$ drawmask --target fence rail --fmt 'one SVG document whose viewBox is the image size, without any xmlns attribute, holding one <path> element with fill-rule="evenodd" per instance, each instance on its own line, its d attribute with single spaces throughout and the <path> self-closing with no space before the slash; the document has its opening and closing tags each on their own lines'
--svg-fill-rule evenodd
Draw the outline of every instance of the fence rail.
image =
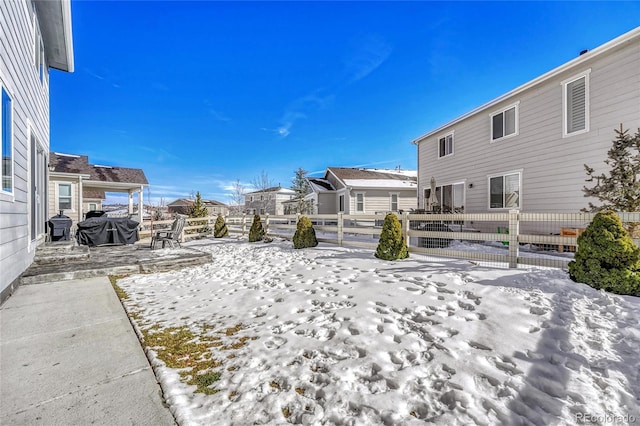
<svg viewBox="0 0 640 426">
<path fill-rule="evenodd" d="M 566 268 L 577 247 L 577 237 L 593 219 L 595 213 L 523 213 L 513 210 L 508 212 L 460 214 L 411 214 L 405 213 L 398 215 L 410 252 L 456 258 L 514 268 L 520 265 L 559 268 Z M 308 215 L 313 224 L 319 241 L 333 244 L 376 249 L 385 214 L 349 215 L 340 213 L 336 214 Z M 260 218 L 267 235 L 291 239 L 294 234 L 299 215 L 264 215 Z M 203 218 L 188 218 L 181 239 L 211 235 L 217 215 Z M 248 235 L 254 215 L 238 216 L 227 216 L 225 220 L 230 234 Z M 141 238 L 149 237 L 157 230 L 169 228 L 173 220 L 145 221 L 140 232 Z M 625 213 L 617 213 L 624 224 L 640 223 L 640 213 Z M 635 239 L 637 245 L 640 241 Z"/>
</svg>

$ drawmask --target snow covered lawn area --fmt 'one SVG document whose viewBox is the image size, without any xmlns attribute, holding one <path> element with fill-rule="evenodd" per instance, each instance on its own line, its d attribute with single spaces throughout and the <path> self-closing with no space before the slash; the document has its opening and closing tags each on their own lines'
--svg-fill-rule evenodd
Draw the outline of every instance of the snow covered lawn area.
<svg viewBox="0 0 640 426">
<path fill-rule="evenodd" d="M 254 243 L 233 239 L 192 241 L 188 246 L 212 253 L 212 264 L 174 272 L 130 276 L 117 283 L 130 296 L 124 302 L 140 329 L 178 327 L 187 327 L 209 344 L 211 354 L 218 362 L 219 379 L 209 386 L 218 392 L 207 396 L 184 382 L 177 369 L 169 368 L 151 352 L 155 368 L 171 409 L 181 425 L 212 424 L 276 424 L 395 425 L 432 423 L 445 425 L 480 424 L 590 424 L 590 420 L 615 419 L 617 423 L 640 422 L 640 299 L 607 294 L 569 280 L 567 273 L 559 270 L 491 269 L 463 261 L 415 255 L 404 261 L 388 262 L 375 259 L 373 250 L 344 248 L 323 244 L 313 249 L 293 250 L 291 242 Z"/>
</svg>

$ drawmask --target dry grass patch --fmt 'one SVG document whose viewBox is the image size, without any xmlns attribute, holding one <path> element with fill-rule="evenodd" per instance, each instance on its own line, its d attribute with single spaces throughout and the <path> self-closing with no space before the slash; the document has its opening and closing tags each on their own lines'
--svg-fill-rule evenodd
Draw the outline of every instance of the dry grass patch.
<svg viewBox="0 0 640 426">
<path fill-rule="evenodd" d="M 247 327 L 240 323 L 217 332 L 217 326 L 207 323 L 202 323 L 191 325 L 165 327 L 160 323 L 151 323 L 144 319 L 144 311 L 139 305 L 132 303 L 129 294 L 117 285 L 117 281 L 127 275 L 108 276 L 116 293 L 124 305 L 129 316 L 137 324 L 142 336 L 142 343 L 148 348 L 155 352 L 156 356 L 169 368 L 176 369 L 183 382 L 196 387 L 195 392 L 210 395 L 221 391 L 214 386 L 221 378 L 222 374 L 232 374 L 237 370 L 237 366 L 231 365 L 225 368 L 225 361 L 236 358 L 235 351 L 245 346 L 249 340 L 254 340 L 258 337 L 244 336 L 237 335 Z M 236 396 L 235 390 L 228 395 L 230 399 Z M 180 321 L 188 321 L 189 317 L 181 317 Z M 219 359 L 214 356 L 217 351 L 220 355 Z M 221 351 L 225 351 L 224 357 Z"/>
</svg>

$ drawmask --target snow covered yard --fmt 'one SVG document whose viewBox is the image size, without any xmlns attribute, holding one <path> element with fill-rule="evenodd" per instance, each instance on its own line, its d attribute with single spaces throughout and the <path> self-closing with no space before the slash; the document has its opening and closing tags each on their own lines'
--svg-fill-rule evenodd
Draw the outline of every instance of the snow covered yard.
<svg viewBox="0 0 640 426">
<path fill-rule="evenodd" d="M 180 424 L 284 424 L 289 423 L 349 425 L 455 424 L 576 424 L 640 422 L 640 299 L 606 294 L 569 280 L 566 273 L 558 270 L 492 270 L 468 262 L 415 255 L 405 261 L 389 262 L 376 259 L 370 250 L 321 245 L 315 249 L 293 250 L 291 242 L 249 243 L 244 240 L 197 240 L 187 245 L 212 254 L 213 264 L 167 273 L 131 276 L 117 282 L 129 296 L 124 302 L 139 328 L 151 333 L 156 329 L 187 327 L 206 344 L 217 361 L 213 395 L 194 392 L 197 386 L 187 385 L 177 369 L 168 367 L 150 352 L 167 399 Z"/>
</svg>

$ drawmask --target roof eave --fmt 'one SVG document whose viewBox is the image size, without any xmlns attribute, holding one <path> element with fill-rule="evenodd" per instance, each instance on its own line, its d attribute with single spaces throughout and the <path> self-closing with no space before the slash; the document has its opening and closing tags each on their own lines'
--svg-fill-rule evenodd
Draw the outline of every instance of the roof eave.
<svg viewBox="0 0 640 426">
<path fill-rule="evenodd" d="M 500 96 L 449 122 L 412 140 L 411 143 L 417 145 L 426 139 L 462 121 L 471 116 L 490 108 L 503 101 L 548 80 L 569 69 L 578 66 L 583 63 L 609 51 L 640 36 L 640 26 L 630 31 L 556 68 L 520 86 L 505 94 Z"/>
<path fill-rule="evenodd" d="M 70 0 L 50 0 L 44 1 L 40 0 L 35 2 L 36 11 L 37 11 L 46 53 L 48 67 L 67 72 L 74 72 L 73 38 L 72 35 L 71 4 Z"/>
</svg>

